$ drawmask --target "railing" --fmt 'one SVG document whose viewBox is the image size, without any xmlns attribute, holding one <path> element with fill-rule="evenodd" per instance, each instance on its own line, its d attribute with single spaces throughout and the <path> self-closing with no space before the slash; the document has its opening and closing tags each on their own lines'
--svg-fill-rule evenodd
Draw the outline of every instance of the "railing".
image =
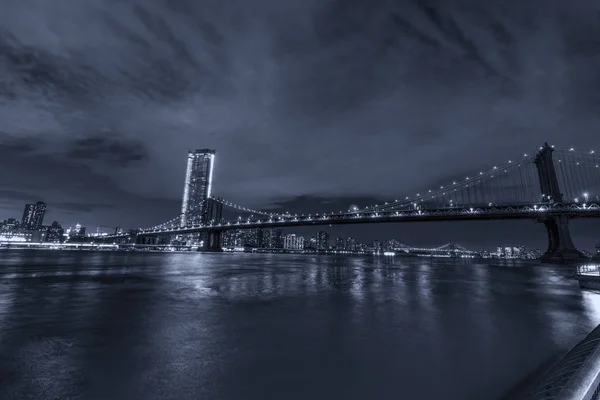
<svg viewBox="0 0 600 400">
<path fill-rule="evenodd" d="M 586 264 L 577 267 L 577 275 L 600 275 L 600 264 Z"/>
<path fill-rule="evenodd" d="M 600 324 L 585 339 L 580 342 L 550 371 L 525 400 L 600 400 Z"/>
</svg>

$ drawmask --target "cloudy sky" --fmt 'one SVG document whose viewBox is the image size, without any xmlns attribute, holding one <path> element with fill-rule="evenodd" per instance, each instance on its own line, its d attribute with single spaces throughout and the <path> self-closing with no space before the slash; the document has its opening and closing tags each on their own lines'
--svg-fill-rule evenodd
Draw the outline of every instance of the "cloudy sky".
<svg viewBox="0 0 600 400">
<path fill-rule="evenodd" d="M 48 219 L 56 219 L 67 226 L 79 221 L 90 226 L 150 226 L 179 214 L 187 149 L 217 148 L 214 194 L 257 208 L 296 206 L 302 210 L 327 211 L 358 202 L 380 201 L 408 195 L 437 182 L 482 169 L 537 148 L 545 140 L 561 147 L 592 148 L 599 141 L 600 113 L 600 4 L 590 0 L 487 0 L 385 0 L 224 0 L 3 0 L 0 13 L 0 219 L 21 214 L 24 203 L 44 199 L 49 205 Z M 437 242 L 459 235 L 467 225 L 427 225 L 394 226 L 394 235 Z M 593 243 L 596 225 L 587 223 L 578 229 L 582 241 Z M 493 232 L 505 233 L 500 225 L 481 224 L 491 244 Z M 516 232 L 532 231 L 543 240 L 543 228 L 530 224 Z"/>
</svg>

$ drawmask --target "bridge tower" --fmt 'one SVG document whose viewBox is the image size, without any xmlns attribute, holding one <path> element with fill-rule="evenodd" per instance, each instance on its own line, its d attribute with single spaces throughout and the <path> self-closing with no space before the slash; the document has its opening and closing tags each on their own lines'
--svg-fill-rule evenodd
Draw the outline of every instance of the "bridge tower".
<svg viewBox="0 0 600 400">
<path fill-rule="evenodd" d="M 552 263 L 561 263 L 574 262 L 586 258 L 582 253 L 578 251 L 573 242 L 569 229 L 567 216 L 562 215 L 560 216 L 544 217 L 540 220 L 546 227 L 548 238 L 548 248 L 545 254 L 541 258 L 541 262 Z M 537 167 L 541 191 L 541 200 L 545 203 L 559 203 L 563 201 L 563 197 L 560 188 L 556 172 L 552 153 L 554 149 L 546 143 L 537 154 L 534 162 Z"/>
<path fill-rule="evenodd" d="M 217 199 L 209 198 L 206 205 L 206 209 L 202 217 L 202 225 L 209 225 L 220 222 L 222 220 L 223 204 Z M 204 251 L 213 252 L 222 252 L 221 241 L 222 230 L 215 229 L 207 231 L 204 241 Z"/>
</svg>

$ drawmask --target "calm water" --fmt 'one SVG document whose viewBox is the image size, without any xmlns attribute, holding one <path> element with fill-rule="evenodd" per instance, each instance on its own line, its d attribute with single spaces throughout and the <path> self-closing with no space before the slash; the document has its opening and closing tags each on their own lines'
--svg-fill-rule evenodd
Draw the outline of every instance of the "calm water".
<svg viewBox="0 0 600 400">
<path fill-rule="evenodd" d="M 600 295 L 580 290 L 567 273 L 549 267 L 505 268 L 489 263 L 421 259 L 345 258 L 289 255 L 50 252 L 1 251 L 0 256 L 0 399 L 9 399 L 347 399 L 494 399 L 502 396 L 521 379 L 550 358 L 569 349 L 600 322 Z"/>
</svg>

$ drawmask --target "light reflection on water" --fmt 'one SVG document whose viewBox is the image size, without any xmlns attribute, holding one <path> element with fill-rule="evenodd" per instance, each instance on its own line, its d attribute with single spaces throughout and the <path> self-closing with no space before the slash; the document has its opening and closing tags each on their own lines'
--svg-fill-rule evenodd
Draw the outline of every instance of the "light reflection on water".
<svg viewBox="0 0 600 400">
<path fill-rule="evenodd" d="M 475 260 L 387 258 L 251 254 L 228 254 L 45 252 L 4 251 L 0 265 L 0 398 L 223 399 L 305 398 L 390 399 L 495 399 L 548 358 L 566 351 L 600 322 L 600 294 L 580 290 L 568 271 L 531 264 L 526 268 L 508 268 Z"/>
</svg>

